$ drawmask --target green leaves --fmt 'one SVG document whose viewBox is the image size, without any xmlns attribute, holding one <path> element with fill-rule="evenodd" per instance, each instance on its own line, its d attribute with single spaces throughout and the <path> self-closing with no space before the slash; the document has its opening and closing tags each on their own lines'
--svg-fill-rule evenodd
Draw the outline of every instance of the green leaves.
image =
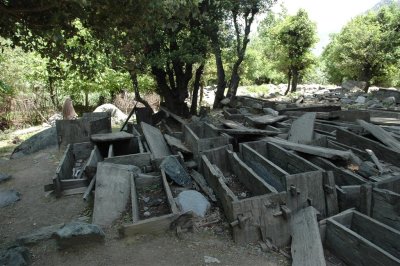
<svg viewBox="0 0 400 266">
<path fill-rule="evenodd" d="M 390 77 L 394 65 L 399 65 L 399 60 L 400 34 L 398 30 L 400 18 L 400 8 L 396 5 L 391 5 L 381 9 L 376 12 L 372 12 L 356 17 L 345 26 L 339 34 L 332 36 L 330 44 L 326 47 L 323 53 L 323 58 L 327 69 L 328 77 L 331 82 L 339 83 L 346 79 L 355 79 L 374 83 L 387 85 L 394 84 L 391 80 L 396 79 Z"/>
</svg>

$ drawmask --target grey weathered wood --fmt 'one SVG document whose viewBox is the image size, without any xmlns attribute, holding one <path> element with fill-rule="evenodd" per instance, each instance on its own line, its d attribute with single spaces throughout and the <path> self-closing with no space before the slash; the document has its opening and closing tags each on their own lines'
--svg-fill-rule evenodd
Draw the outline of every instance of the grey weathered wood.
<svg viewBox="0 0 400 266">
<path fill-rule="evenodd" d="M 228 222 L 232 222 L 235 218 L 233 215 L 232 202 L 238 201 L 237 197 L 234 194 L 227 186 L 214 167 L 205 155 L 202 155 L 201 158 L 201 166 L 200 164 L 201 172 L 204 176 L 207 182 L 213 190 L 217 198 L 220 202 L 224 210 L 225 215 L 227 216 Z"/>
<path fill-rule="evenodd" d="M 171 190 L 168 184 L 164 170 L 161 170 L 162 183 L 163 183 L 164 190 L 166 194 L 170 209 L 173 214 L 178 214 L 179 212 L 179 210 L 173 197 L 172 194 Z"/>
<path fill-rule="evenodd" d="M 226 129 L 218 128 L 217 131 L 225 133 L 229 135 L 234 135 L 232 136 L 241 135 L 245 135 L 243 136 L 250 135 L 269 136 L 275 136 L 279 134 L 280 132 L 275 131 L 258 129 L 250 128 L 246 128 L 230 129 Z"/>
<path fill-rule="evenodd" d="M 94 176 L 96 172 L 98 162 L 104 161 L 103 160 L 103 158 L 97 146 L 95 145 L 88 159 L 84 168 L 84 172 L 87 177 L 89 178 Z"/>
<path fill-rule="evenodd" d="M 357 120 L 357 123 L 360 125 L 366 130 L 383 143 L 385 144 L 392 149 L 394 149 L 398 151 L 400 151 L 400 142 L 395 139 L 391 134 L 379 126 L 374 125 L 366 122 L 362 120 Z"/>
<path fill-rule="evenodd" d="M 193 179 L 199 186 L 206 195 L 214 202 L 216 202 L 217 201 L 213 191 L 208 185 L 206 181 L 202 175 L 198 172 L 194 170 L 192 170 L 190 174 Z"/>
<path fill-rule="evenodd" d="M 109 226 L 117 219 L 118 219 L 125 208 L 130 196 L 130 177 L 135 168 L 134 166 L 118 165 L 104 162 L 98 164 L 96 179 L 96 189 L 93 213 L 93 223 L 102 226 Z"/>
<path fill-rule="evenodd" d="M 109 147 L 108 152 L 108 156 L 107 157 L 109 158 L 114 157 L 114 151 L 113 144 L 110 144 Z"/>
<path fill-rule="evenodd" d="M 327 219 L 326 238 L 326 247 L 336 255 L 350 265 L 399 265 L 400 259 L 389 253 L 393 250 L 385 250 L 386 244 L 382 246 L 381 236 L 373 232 L 379 231 L 395 233 L 396 230 L 394 230 L 384 226 L 380 223 L 366 216 L 350 210 Z M 396 242 L 394 242 L 395 246 L 398 246 L 399 235 L 397 230 L 397 237 Z M 365 226 L 369 231 L 368 233 L 359 229 Z M 386 241 L 391 244 L 390 239 L 386 239 Z M 370 237 L 372 233 L 375 237 Z M 341 222 L 346 219 L 345 223 Z"/>
<path fill-rule="evenodd" d="M 291 250 L 293 265 L 297 265 L 318 266 L 326 265 L 324 255 L 318 224 L 317 219 L 316 210 L 312 207 L 308 207 L 300 210 L 293 216 L 291 223 L 292 239 Z"/>
<path fill-rule="evenodd" d="M 373 196 L 372 205 L 372 217 L 377 220 L 395 229 L 400 230 L 400 194 L 393 192 L 389 190 L 374 188 L 372 192 L 372 198 Z"/>
<path fill-rule="evenodd" d="M 168 147 L 160 130 L 154 127 L 143 122 L 142 121 L 141 125 L 143 132 L 144 135 L 151 151 L 155 159 L 163 158 L 163 157 L 171 155 L 170 149 Z"/>
<path fill-rule="evenodd" d="M 325 196 L 323 183 L 323 179 L 324 171 L 315 171 L 313 172 L 309 172 L 286 176 L 286 189 L 288 197 L 288 207 L 294 212 L 297 210 L 304 208 L 308 206 L 312 206 L 319 211 L 322 217 L 326 217 L 326 211 Z"/>
<path fill-rule="evenodd" d="M 140 221 L 133 224 L 125 224 L 119 229 L 119 233 L 120 237 L 127 237 L 137 235 L 144 235 L 151 234 L 153 235 L 162 234 L 168 231 L 172 222 L 178 217 L 178 214 L 171 213 L 173 214 L 164 215 L 159 217 L 155 217 Z"/>
<path fill-rule="evenodd" d="M 312 156 L 314 157 L 307 157 L 307 159 L 311 161 L 313 164 L 317 165 L 323 169 L 326 170 L 332 171 L 334 174 L 335 180 L 335 184 L 340 186 L 351 185 L 357 185 L 364 184 L 367 180 L 360 176 L 346 169 L 345 169 L 338 167 L 330 161 L 323 158 Z"/>
<path fill-rule="evenodd" d="M 307 143 L 313 140 L 314 132 L 314 124 L 316 116 L 316 113 L 310 112 L 312 113 L 307 113 L 303 115 L 297 119 L 293 122 L 289 132 L 288 140 L 295 143 Z"/>
<path fill-rule="evenodd" d="M 178 139 L 167 134 L 164 134 L 165 139 L 169 146 L 172 148 L 187 154 L 191 154 L 192 152 Z"/>
<path fill-rule="evenodd" d="M 326 209 L 326 216 L 329 217 L 335 215 L 339 213 L 338 198 L 335 182 L 334 175 L 332 171 L 328 171 L 323 173 L 323 183 L 325 195 Z"/>
<path fill-rule="evenodd" d="M 350 151 L 343 151 L 313 146 L 295 143 L 294 143 L 284 140 L 276 138 L 266 138 L 265 140 L 279 145 L 285 148 L 293 150 L 300 152 L 318 156 L 325 158 L 332 159 L 336 159 L 349 160 L 354 157 L 354 154 Z"/>
<path fill-rule="evenodd" d="M 77 188 L 84 187 L 88 186 L 89 182 L 88 179 L 84 178 L 80 178 L 82 179 L 66 179 L 60 180 L 60 185 L 61 183 L 62 190 L 68 189 L 72 189 Z"/>
<path fill-rule="evenodd" d="M 251 148 L 247 145 L 243 145 L 241 148 L 241 155 L 244 161 L 248 166 L 254 170 L 254 172 L 270 185 L 278 191 L 285 191 L 286 183 L 286 178 L 289 174 L 284 170 Z"/>
<path fill-rule="evenodd" d="M 245 120 L 252 124 L 256 126 L 265 125 L 263 126 L 273 124 L 287 119 L 287 116 L 285 115 L 276 116 L 268 115 L 265 115 L 261 116 L 245 116 Z"/>
<path fill-rule="evenodd" d="M 167 108 L 160 106 L 160 111 L 162 111 L 168 116 L 166 117 L 171 117 L 181 124 L 183 125 L 187 123 L 184 119 L 168 110 Z"/>
<path fill-rule="evenodd" d="M 251 191 L 256 195 L 254 196 L 262 195 L 270 193 L 275 193 L 279 192 L 276 189 L 261 178 L 237 156 L 237 154 L 231 151 L 226 150 L 227 154 L 227 159 L 229 160 L 231 167 L 231 171 L 237 176 L 241 183 L 245 185 L 247 189 Z"/>
<path fill-rule="evenodd" d="M 124 131 L 120 131 L 118 132 L 103 134 L 94 134 L 91 136 L 91 140 L 95 142 L 113 142 L 117 141 L 128 140 L 134 137 L 134 135 L 126 132 Z"/>
<path fill-rule="evenodd" d="M 232 129 L 247 129 L 247 127 L 246 127 L 242 124 L 231 120 L 227 120 L 221 119 L 220 122 L 225 126 Z"/>
<path fill-rule="evenodd" d="M 372 200 L 372 185 L 368 184 L 365 184 L 360 186 L 360 200 L 359 211 L 369 216 L 371 216 Z"/>
<path fill-rule="evenodd" d="M 103 161 L 110 163 L 126 165 L 134 165 L 141 168 L 152 165 L 151 164 L 151 153 L 141 153 L 137 154 L 135 154 L 120 156 L 116 156 L 111 158 L 107 158 Z"/>
<path fill-rule="evenodd" d="M 360 185 L 350 185 L 352 186 L 348 186 L 336 187 L 338 198 L 338 200 L 339 210 L 342 211 L 346 210 L 350 208 L 358 208 L 360 204 Z"/>
<path fill-rule="evenodd" d="M 129 177 L 131 188 L 130 187 L 131 192 L 131 196 L 130 194 L 131 199 L 132 217 L 133 224 L 134 223 L 139 221 L 139 209 L 138 198 L 135 181 L 134 174 L 132 173 L 131 172 Z"/>
<path fill-rule="evenodd" d="M 355 134 L 349 131 L 338 128 L 336 137 L 338 141 L 345 144 L 350 146 L 354 146 L 360 149 L 368 149 L 373 150 L 377 157 L 384 161 L 391 163 L 395 165 L 400 165 L 400 153 L 382 144 L 364 137 Z"/>
<path fill-rule="evenodd" d="M 380 173 L 384 173 L 385 171 L 385 170 L 373 151 L 369 149 L 366 149 L 367 154 L 368 153 L 372 160 L 375 164 L 377 167 Z"/>
<path fill-rule="evenodd" d="M 96 174 L 92 179 L 83 195 L 83 199 L 86 201 L 87 201 L 95 185 L 96 179 Z"/>
</svg>

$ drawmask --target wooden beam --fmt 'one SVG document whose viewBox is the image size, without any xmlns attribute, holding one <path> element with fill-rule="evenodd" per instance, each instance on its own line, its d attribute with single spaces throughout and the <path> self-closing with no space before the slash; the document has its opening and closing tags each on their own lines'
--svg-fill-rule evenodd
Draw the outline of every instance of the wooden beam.
<svg viewBox="0 0 400 266">
<path fill-rule="evenodd" d="M 379 126 L 374 125 L 366 122 L 362 120 L 357 120 L 357 123 L 360 125 L 366 130 L 383 143 L 392 149 L 394 149 L 400 152 L 400 142 L 395 139 L 391 134 Z"/>
</svg>

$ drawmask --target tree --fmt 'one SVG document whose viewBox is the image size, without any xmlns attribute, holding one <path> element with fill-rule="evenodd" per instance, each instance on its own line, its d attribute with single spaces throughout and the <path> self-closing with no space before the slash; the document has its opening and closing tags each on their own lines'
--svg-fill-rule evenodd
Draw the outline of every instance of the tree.
<svg viewBox="0 0 400 266">
<path fill-rule="evenodd" d="M 367 82 L 366 92 L 371 83 L 377 84 L 389 79 L 390 74 L 395 66 L 399 64 L 400 53 L 400 35 L 399 33 L 400 9 L 398 5 L 394 4 L 389 6 L 384 7 L 376 12 L 374 11 L 359 16 L 350 21 L 338 34 L 331 36 L 331 41 L 325 49 L 323 53 L 323 58 L 328 76 L 330 82 L 339 83 L 346 79 L 350 79 L 361 80 Z"/>
<path fill-rule="evenodd" d="M 244 59 L 249 40 L 250 30 L 256 15 L 269 10 L 276 2 L 276 0 L 251 0 L 237 1 L 233 0 L 219 1 L 214 1 L 210 0 L 208 8 L 210 16 L 210 19 L 208 35 L 211 41 L 216 61 L 218 82 L 215 100 L 214 101 L 214 108 L 219 107 L 220 103 L 224 96 L 225 88 L 227 83 L 226 80 L 224 67 L 222 59 L 221 45 L 223 42 L 223 26 L 226 22 L 230 23 L 233 29 L 235 56 L 235 60 L 233 64 L 231 73 L 228 84 L 228 90 L 227 97 L 235 97 L 240 80 L 239 69 Z"/>
<path fill-rule="evenodd" d="M 287 80 L 288 86 L 285 95 L 291 92 L 295 92 L 299 81 L 309 67 L 315 62 L 311 50 L 312 46 L 317 42 L 316 31 L 316 25 L 310 20 L 306 11 L 301 8 L 296 15 L 291 16 L 285 15 L 281 18 L 266 18 L 270 20 L 266 29 L 268 37 L 266 49 L 272 48 L 268 54 L 275 62 L 278 69 L 287 76 Z"/>
</svg>

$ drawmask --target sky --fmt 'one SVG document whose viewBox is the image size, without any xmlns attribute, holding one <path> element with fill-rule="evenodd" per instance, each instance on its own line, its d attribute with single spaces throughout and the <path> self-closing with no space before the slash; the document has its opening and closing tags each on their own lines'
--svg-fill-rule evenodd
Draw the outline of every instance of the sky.
<svg viewBox="0 0 400 266">
<path fill-rule="evenodd" d="M 288 10 L 289 14 L 293 15 L 301 8 L 305 9 L 308 13 L 311 20 L 317 23 L 318 36 L 320 40 L 313 52 L 317 55 L 321 54 L 323 49 L 329 42 L 329 34 L 340 32 L 343 26 L 354 17 L 365 12 L 379 2 L 379 0 L 280 0 Z"/>
</svg>

